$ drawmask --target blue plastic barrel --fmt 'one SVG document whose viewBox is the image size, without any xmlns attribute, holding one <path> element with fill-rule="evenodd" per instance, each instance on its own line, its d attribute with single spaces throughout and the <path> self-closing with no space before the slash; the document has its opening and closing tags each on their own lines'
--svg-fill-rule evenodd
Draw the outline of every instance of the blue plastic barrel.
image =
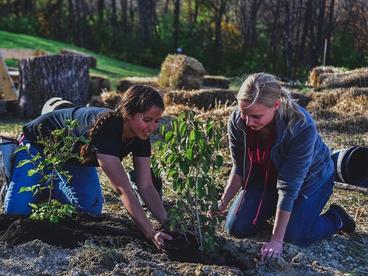
<svg viewBox="0 0 368 276">
<path fill-rule="evenodd" d="M 334 150 L 331 156 L 333 160 L 335 169 L 335 181 L 350 184 L 356 186 L 364 187 L 368 187 L 368 147 L 353 146 L 345 149 L 339 150 Z"/>
</svg>

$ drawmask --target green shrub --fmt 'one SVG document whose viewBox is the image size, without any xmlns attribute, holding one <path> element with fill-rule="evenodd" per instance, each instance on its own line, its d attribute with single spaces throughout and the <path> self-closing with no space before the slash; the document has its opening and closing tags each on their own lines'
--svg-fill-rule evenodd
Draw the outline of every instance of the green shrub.
<svg viewBox="0 0 368 276">
<path fill-rule="evenodd" d="M 205 123 L 200 122 L 194 118 L 194 113 L 181 113 L 175 120 L 171 122 L 171 128 L 161 127 L 160 130 L 163 140 L 155 143 L 154 165 L 156 172 L 160 174 L 169 184 L 169 189 L 175 193 L 176 197 L 176 206 L 169 210 L 169 222 L 170 230 L 183 233 L 192 232 L 195 236 L 201 251 L 210 251 L 214 249 L 216 245 L 216 238 L 215 233 L 217 222 L 217 218 L 211 218 L 206 215 L 208 210 L 217 208 L 217 191 L 215 183 L 215 177 L 217 170 L 223 165 L 223 157 L 218 154 L 220 148 L 222 135 L 220 127 L 210 120 Z"/>
<path fill-rule="evenodd" d="M 70 217 L 76 212 L 76 207 L 69 204 L 63 204 L 52 198 L 52 192 L 55 186 L 55 182 L 61 178 L 66 180 L 60 187 L 63 191 L 70 196 L 77 206 L 78 199 L 74 195 L 74 193 L 66 183 L 70 183 L 72 177 L 64 168 L 64 164 L 71 159 L 81 160 L 81 158 L 78 153 L 72 152 L 77 143 L 88 143 L 87 139 L 83 137 L 77 137 L 72 134 L 72 130 L 78 126 L 78 122 L 69 120 L 66 123 L 67 127 L 62 129 L 57 129 L 52 131 L 49 138 L 38 137 L 37 143 L 43 147 L 43 153 L 31 154 L 29 150 L 29 145 L 19 147 L 16 152 L 26 150 L 32 158 L 21 161 L 16 167 L 20 167 L 32 163 L 34 168 L 28 171 L 28 176 L 32 176 L 36 174 L 41 174 L 40 182 L 30 187 L 21 187 L 18 193 L 25 192 L 32 192 L 34 196 L 44 190 L 48 191 L 48 198 L 46 202 L 34 204 L 30 203 L 32 210 L 30 218 L 34 220 L 39 220 L 41 221 L 48 220 L 52 223 L 58 223 L 61 218 Z"/>
</svg>

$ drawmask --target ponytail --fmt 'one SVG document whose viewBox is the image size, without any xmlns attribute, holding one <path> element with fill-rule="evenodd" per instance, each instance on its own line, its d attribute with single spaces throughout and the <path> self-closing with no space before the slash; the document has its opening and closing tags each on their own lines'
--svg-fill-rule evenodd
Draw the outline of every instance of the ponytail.
<svg viewBox="0 0 368 276">
<path fill-rule="evenodd" d="M 82 159 L 81 162 L 83 164 L 93 163 L 96 162 L 96 150 L 93 145 L 93 141 L 94 137 L 98 130 L 104 123 L 105 122 L 111 118 L 122 118 L 120 112 L 116 111 L 110 111 L 103 113 L 95 122 L 91 129 L 89 130 L 88 135 L 89 143 L 87 144 L 82 145 L 82 146 L 80 150 L 80 155 Z"/>
<path fill-rule="evenodd" d="M 305 115 L 301 112 L 295 100 L 291 98 L 289 91 L 282 87 L 281 86 L 280 93 L 280 100 L 281 104 L 279 109 L 278 110 L 279 113 L 281 117 L 286 118 L 287 118 L 288 123 L 287 127 L 292 133 L 294 125 L 299 121 L 303 121 L 302 122 L 303 125 L 306 121 Z"/>
</svg>

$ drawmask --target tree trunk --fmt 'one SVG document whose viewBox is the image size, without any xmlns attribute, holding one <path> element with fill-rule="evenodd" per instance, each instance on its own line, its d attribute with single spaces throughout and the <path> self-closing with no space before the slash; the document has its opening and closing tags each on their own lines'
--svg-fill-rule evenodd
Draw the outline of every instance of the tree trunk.
<svg viewBox="0 0 368 276">
<path fill-rule="evenodd" d="M 325 0 L 319 0 L 318 11 L 318 23 L 316 24 L 317 28 L 316 41 L 315 40 L 314 55 L 312 60 L 314 65 L 315 63 L 316 65 L 320 63 L 319 57 L 321 56 L 321 52 L 323 48 L 324 42 L 325 24 L 325 7 L 326 5 Z"/>
<path fill-rule="evenodd" d="M 173 42 L 174 50 L 176 51 L 178 47 L 179 39 L 180 18 L 180 0 L 175 0 L 174 16 L 174 20 L 173 37 Z"/>
<path fill-rule="evenodd" d="M 285 61 L 286 69 L 286 74 L 288 78 L 291 78 L 292 66 L 292 54 L 291 33 L 291 27 L 292 21 L 291 17 L 289 4 L 290 4 L 288 0 L 285 0 L 284 4 L 285 6 L 285 11 L 284 32 L 284 38 L 283 53 Z"/>
<path fill-rule="evenodd" d="M 128 4 L 127 0 L 121 0 L 121 25 L 123 32 L 127 32 L 128 30 Z"/>
<path fill-rule="evenodd" d="M 114 38 L 117 32 L 117 26 L 118 28 L 117 19 L 117 15 L 116 0 L 111 0 L 111 24 L 113 32 L 113 34 Z"/>
<path fill-rule="evenodd" d="M 221 63 L 221 59 L 222 39 L 222 29 L 221 31 L 222 20 L 226 10 L 227 0 L 221 0 L 218 7 L 215 10 L 215 32 L 214 51 L 214 57 L 217 61 L 215 62 L 219 62 L 220 65 Z"/>
<path fill-rule="evenodd" d="M 301 62 L 305 61 L 305 49 L 307 37 L 309 26 L 311 24 L 312 4 L 312 0 L 308 0 L 306 4 L 304 19 L 303 29 L 301 39 L 299 51 L 299 59 Z"/>
<path fill-rule="evenodd" d="M 271 10 L 272 12 L 273 21 L 271 25 L 270 32 L 270 40 L 268 48 L 268 52 L 267 56 L 270 61 L 271 59 L 271 67 L 274 71 L 275 70 L 278 63 L 277 58 L 275 58 L 277 54 L 277 49 L 279 41 L 278 34 L 277 35 L 278 31 L 277 24 L 278 26 L 278 21 L 281 17 L 281 11 L 280 13 L 281 5 L 281 1 L 277 1 L 276 6 L 277 7 L 272 6 L 273 9 Z M 265 59 L 265 63 L 267 62 L 268 64 L 269 60 Z"/>
<path fill-rule="evenodd" d="M 21 115 L 25 117 L 34 117 L 40 114 L 43 104 L 49 99 L 56 96 L 61 97 L 66 100 L 72 101 L 75 105 L 85 105 L 88 99 L 89 77 L 89 61 L 86 57 L 70 55 L 55 55 L 51 56 L 45 56 L 33 58 L 22 59 L 20 62 L 20 80 L 19 103 Z"/>
<path fill-rule="evenodd" d="M 154 11 L 155 5 L 154 0 L 138 0 L 138 6 L 140 25 L 141 40 L 143 45 L 143 48 L 147 48 L 149 45 L 151 41 L 153 33 L 154 23 Z"/>
<path fill-rule="evenodd" d="M 97 6 L 98 18 L 99 25 L 102 26 L 104 21 L 104 15 L 105 5 L 105 1 L 103 0 L 98 0 Z"/>
<path fill-rule="evenodd" d="M 327 45 L 326 58 L 326 64 L 329 64 L 330 62 L 330 43 L 333 30 L 334 22 L 334 9 L 335 1 L 333 0 L 330 1 L 328 23 L 326 34 Z"/>
</svg>

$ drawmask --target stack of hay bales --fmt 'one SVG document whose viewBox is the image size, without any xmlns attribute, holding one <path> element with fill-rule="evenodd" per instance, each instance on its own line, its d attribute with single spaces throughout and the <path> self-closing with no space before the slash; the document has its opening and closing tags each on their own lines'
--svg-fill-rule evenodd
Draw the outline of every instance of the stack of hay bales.
<svg viewBox="0 0 368 276">
<path fill-rule="evenodd" d="M 90 72 L 89 92 L 90 97 L 100 95 L 100 93 L 106 90 L 109 91 L 111 88 L 109 79 L 105 76 L 95 74 L 91 74 Z"/>
<path fill-rule="evenodd" d="M 324 89 L 342 88 L 353 87 L 368 87 L 368 68 L 366 67 L 356 69 L 347 71 L 345 71 L 341 68 L 329 67 L 316 67 L 311 71 L 310 76 L 310 82 L 315 88 Z"/>
<path fill-rule="evenodd" d="M 340 73 L 344 71 L 344 69 L 340 67 L 326 66 L 317 66 L 311 70 L 309 77 L 309 81 L 312 86 L 315 87 L 319 87 L 321 84 L 322 80 L 326 78 L 327 76 L 331 74 Z"/>
<path fill-rule="evenodd" d="M 319 110 L 329 111 L 341 114 L 349 115 L 368 116 L 368 88 L 350 87 L 352 88 L 342 88 L 331 90 L 326 90 L 318 92 L 313 92 L 306 94 L 313 100 L 308 104 L 307 108 L 312 112 L 321 111 Z"/>
<path fill-rule="evenodd" d="M 165 60 L 162 64 L 160 73 L 158 78 L 158 82 L 161 87 L 168 87 L 176 89 L 184 89 L 188 90 L 195 89 L 199 89 L 203 82 L 203 77 L 205 73 L 205 70 L 202 64 L 197 60 L 195 58 L 180 54 L 174 55 L 168 55 Z"/>
<path fill-rule="evenodd" d="M 104 91 L 98 96 L 94 96 L 89 100 L 88 105 L 88 106 L 105 107 L 112 109 L 115 109 L 118 105 L 121 99 L 121 94 L 115 91 Z"/>
<path fill-rule="evenodd" d="M 117 90 L 118 91 L 122 93 L 123 93 L 132 86 L 138 84 L 146 85 L 150 86 L 155 87 L 155 88 L 159 86 L 158 83 L 158 78 L 156 77 L 126 77 L 124 78 L 123 78 L 118 81 Z"/>
<path fill-rule="evenodd" d="M 226 78 L 222 76 L 217 76 L 205 75 L 203 78 L 203 86 L 206 87 L 212 87 L 217 88 L 228 89 L 230 85 L 230 81 Z"/>
<path fill-rule="evenodd" d="M 198 90 L 186 91 L 179 90 L 165 93 L 164 98 L 165 105 L 181 104 L 191 106 L 193 106 L 197 108 L 206 110 L 217 107 L 221 105 L 233 105 L 236 101 L 236 92 L 231 90 L 223 89 L 202 89 Z"/>
</svg>

